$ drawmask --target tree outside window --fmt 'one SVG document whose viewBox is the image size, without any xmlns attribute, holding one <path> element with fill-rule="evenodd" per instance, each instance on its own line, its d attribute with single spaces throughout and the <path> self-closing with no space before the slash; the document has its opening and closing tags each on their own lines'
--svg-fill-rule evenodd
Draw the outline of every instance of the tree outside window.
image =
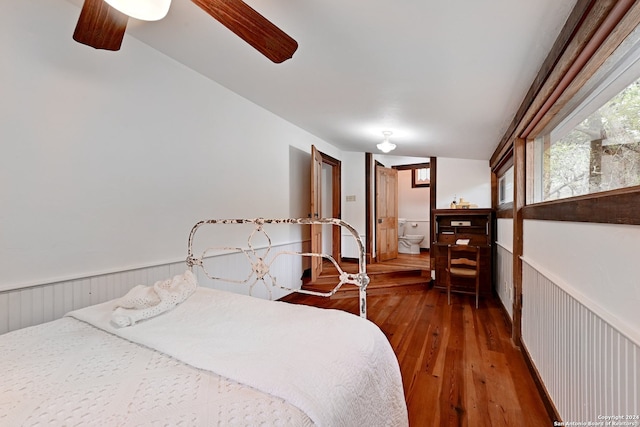
<svg viewBox="0 0 640 427">
<path fill-rule="evenodd" d="M 555 141 L 549 141 L 549 135 L 539 138 L 538 145 L 542 151 L 542 200 L 551 200 L 640 185 L 640 78 L 627 87 L 584 120 L 566 135 Z"/>
</svg>

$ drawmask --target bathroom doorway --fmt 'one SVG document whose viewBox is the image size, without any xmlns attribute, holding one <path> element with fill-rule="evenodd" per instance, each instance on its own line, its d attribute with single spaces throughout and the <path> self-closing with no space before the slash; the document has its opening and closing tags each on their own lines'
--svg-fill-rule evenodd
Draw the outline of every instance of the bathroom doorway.
<svg viewBox="0 0 640 427">
<path fill-rule="evenodd" d="M 366 153 L 365 162 L 365 193 L 367 197 L 366 204 L 366 223 L 367 237 L 365 243 L 368 263 L 380 263 L 376 248 L 376 207 L 378 202 L 375 175 L 375 165 L 389 166 L 398 171 L 398 218 L 404 219 L 404 234 L 415 236 L 423 236 L 419 244 L 418 252 L 416 252 L 415 241 L 412 248 L 416 258 L 419 253 L 422 259 L 426 259 L 425 264 L 429 264 L 430 244 L 432 237 L 432 208 L 435 203 L 436 177 L 436 158 L 412 158 L 392 156 L 383 156 Z M 412 246 L 408 242 L 404 242 L 405 250 Z M 403 258 L 411 257 L 411 254 L 401 254 Z M 397 227 L 399 234 L 401 228 Z"/>
<path fill-rule="evenodd" d="M 430 161 L 416 163 L 407 163 L 392 166 L 398 171 L 398 210 L 399 224 L 398 228 L 399 240 L 399 253 L 414 255 L 429 251 L 431 238 L 430 213 L 431 202 L 430 195 L 431 178 L 430 173 Z"/>
</svg>

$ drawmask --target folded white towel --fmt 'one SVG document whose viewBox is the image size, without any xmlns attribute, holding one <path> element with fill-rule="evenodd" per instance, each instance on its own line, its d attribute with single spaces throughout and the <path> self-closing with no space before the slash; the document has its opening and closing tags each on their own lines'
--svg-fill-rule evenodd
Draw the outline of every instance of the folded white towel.
<svg viewBox="0 0 640 427">
<path fill-rule="evenodd" d="M 171 279 L 162 281 L 158 281 L 152 286 L 139 285 L 133 288 L 124 296 L 118 301 L 115 309 L 112 314 L 112 320 L 113 324 L 120 327 L 133 326 L 136 322 L 156 316 L 169 310 L 186 300 L 195 290 L 197 286 L 197 280 L 191 271 L 187 270 L 184 274 L 175 276 Z"/>
</svg>

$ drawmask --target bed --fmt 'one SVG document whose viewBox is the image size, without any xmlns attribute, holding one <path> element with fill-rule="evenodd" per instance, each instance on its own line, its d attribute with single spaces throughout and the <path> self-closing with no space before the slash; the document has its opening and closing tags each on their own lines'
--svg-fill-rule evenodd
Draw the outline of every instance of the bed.
<svg viewBox="0 0 640 427">
<path fill-rule="evenodd" d="M 140 285 L 121 298 L 70 312 L 61 319 L 0 335 L 0 361 L 3 371 L 0 381 L 0 425 L 16 426 L 27 425 L 174 425 L 197 426 L 211 425 L 356 426 L 407 426 L 407 414 L 398 362 L 388 341 L 378 327 L 363 317 L 344 312 L 290 304 L 199 286 L 196 272 L 204 265 L 207 251 L 201 257 L 193 255 L 192 242 L 196 232 L 202 225 L 248 222 L 261 234 L 265 222 L 309 224 L 307 219 L 259 220 L 213 220 L 197 223 L 190 233 L 187 268 L 184 272 L 150 286 Z M 270 278 L 270 285 L 282 287 L 269 273 L 273 258 L 285 256 L 328 256 L 299 252 L 273 253 L 270 247 L 262 250 L 271 257 L 255 256 L 258 251 L 250 244 L 244 248 L 231 247 L 247 257 L 253 272 L 244 281 L 252 285 Z M 357 274 L 340 273 L 338 288 L 347 283 L 361 287 L 366 302 L 366 273 L 362 267 Z M 220 279 L 209 271 L 205 276 Z"/>
</svg>

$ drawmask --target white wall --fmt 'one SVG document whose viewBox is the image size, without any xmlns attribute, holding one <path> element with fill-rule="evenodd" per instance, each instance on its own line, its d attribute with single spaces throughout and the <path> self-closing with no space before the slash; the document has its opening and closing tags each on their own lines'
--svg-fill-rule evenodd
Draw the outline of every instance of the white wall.
<svg viewBox="0 0 640 427">
<path fill-rule="evenodd" d="M 511 252 L 513 252 L 513 222 L 512 218 L 498 218 L 496 222 L 497 223 L 496 238 L 498 244 L 499 244 Z"/>
<path fill-rule="evenodd" d="M 640 253 L 640 227 L 631 225 L 526 220 L 524 224 L 523 243 L 523 259 L 572 297 L 640 345 L 640 277 L 637 273 L 637 266 L 631 261 L 635 254 Z M 497 219 L 497 243 L 508 251 L 512 251 L 513 237 L 513 221 L 509 219 Z M 506 307 L 513 303 L 500 292 L 503 287 L 510 296 L 510 276 L 502 279 L 496 277 L 498 292 Z"/>
<path fill-rule="evenodd" d="M 484 160 L 475 160 L 444 158 L 437 158 L 437 192 L 436 209 L 444 209 L 448 208 L 455 197 L 458 202 L 462 196 L 464 200 L 477 205 L 478 208 L 491 208 L 491 173 L 489 162 Z"/>
<path fill-rule="evenodd" d="M 178 261 L 185 257 L 187 232 L 198 219 L 217 217 L 305 217 L 308 211 L 308 154 L 312 143 L 324 152 L 343 161 L 343 217 L 365 235 L 364 153 L 345 153 L 185 67 L 127 35 L 123 49 L 117 52 L 99 51 L 72 41 L 71 34 L 80 9 L 66 0 L 0 2 L 0 50 L 3 54 L 0 78 L 4 82 L 0 102 L 0 207 L 0 290 Z M 457 173 L 455 193 L 477 203 L 473 191 L 458 191 L 478 184 L 475 168 L 466 168 L 464 175 L 471 178 L 461 183 Z M 285 243 L 302 237 L 285 235 L 275 237 L 274 243 Z M 438 180 L 446 188 L 449 178 L 445 172 Z M 447 159 L 439 159 L 439 171 L 446 170 Z M 356 196 L 355 202 L 345 202 L 347 194 Z"/>
<path fill-rule="evenodd" d="M 524 238 L 523 258 L 530 264 L 570 295 L 640 345 L 640 278 L 636 260 L 640 250 L 640 226 L 624 225 L 526 220 L 524 224 Z"/>
<path fill-rule="evenodd" d="M 324 163 L 323 162 L 321 175 L 322 179 L 321 188 L 322 192 L 321 205 L 321 218 L 329 218 L 333 217 L 333 167 Z M 333 225 L 323 225 L 322 238 L 322 252 L 329 254 L 332 254 L 332 239 Z"/>
<path fill-rule="evenodd" d="M 429 220 L 429 209 L 430 187 L 412 187 L 412 170 L 398 170 L 398 216 L 409 219 Z"/>
<path fill-rule="evenodd" d="M 365 215 L 366 209 L 365 198 L 366 200 L 365 183 L 365 154 L 354 152 L 343 152 L 341 173 L 342 189 L 342 219 L 354 227 L 359 233 L 364 243 L 366 240 L 366 220 Z M 358 256 L 357 246 L 351 234 L 347 231 L 343 229 L 341 239 L 341 251 L 343 257 L 354 258 Z"/>
<path fill-rule="evenodd" d="M 309 150 L 312 144 L 331 156 L 341 158 L 339 150 L 153 50 L 128 35 L 120 52 L 98 51 L 73 41 L 71 35 L 80 9 L 64 0 L 46 1 L 22 0 L 0 2 L 0 38 L 2 95 L 0 99 L 0 207 L 0 289 L 184 259 L 188 232 L 198 219 L 217 217 L 288 217 L 308 210 L 300 196 L 304 180 L 308 179 Z M 291 237 L 276 236 L 276 243 Z M 304 176 L 290 176 L 302 171 Z"/>
</svg>

